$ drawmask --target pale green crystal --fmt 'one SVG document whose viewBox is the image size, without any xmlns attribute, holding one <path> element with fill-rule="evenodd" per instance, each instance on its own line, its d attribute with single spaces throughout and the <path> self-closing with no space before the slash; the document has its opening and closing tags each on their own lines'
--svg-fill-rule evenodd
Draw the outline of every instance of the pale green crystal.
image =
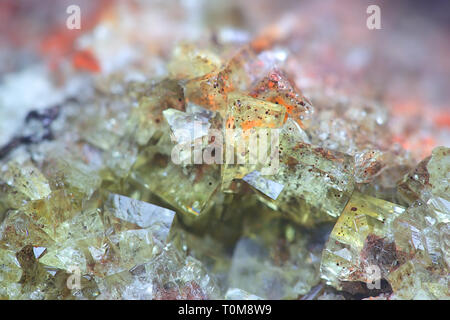
<svg viewBox="0 0 450 320">
<path fill-rule="evenodd" d="M 226 292 L 225 297 L 226 300 L 263 300 L 263 299 L 255 295 L 249 293 L 241 289 L 237 288 L 231 288 Z"/>
<path fill-rule="evenodd" d="M 419 199 L 423 201 L 428 201 L 433 196 L 450 200 L 449 196 L 450 192 L 449 188 L 450 182 L 449 171 L 450 173 L 450 149 L 446 147 L 436 147 L 433 151 L 431 156 L 424 159 L 409 173 L 404 178 L 399 184 L 398 188 L 401 196 L 409 204 Z"/>
<path fill-rule="evenodd" d="M 189 44 L 183 43 L 174 48 L 170 63 L 168 65 L 169 74 L 175 78 L 182 79 L 196 78 L 212 72 L 218 69 L 221 65 L 221 59 L 211 51 L 204 50 L 200 50 Z"/>
<path fill-rule="evenodd" d="M 27 199 L 34 200 L 45 198 L 49 195 L 51 191 L 50 186 L 48 181 L 38 168 L 35 167 L 32 162 L 28 160 L 22 163 L 19 163 L 12 161 L 5 165 L 5 168 L 2 168 L 0 172 L 0 182 L 4 182 L 13 187 L 16 191 L 25 195 Z"/>
<path fill-rule="evenodd" d="M 428 200 L 427 204 L 430 210 L 431 210 L 435 213 L 436 217 L 439 222 L 442 222 L 447 224 L 450 223 L 450 201 L 447 200 L 443 198 L 437 197 L 433 197 Z"/>
<path fill-rule="evenodd" d="M 177 81 L 168 79 L 151 86 L 149 95 L 142 97 L 137 108 L 132 109 L 128 125 L 130 134 L 133 134 L 136 140 L 139 145 L 145 145 L 156 134 L 161 134 L 167 125 L 163 118 L 163 111 L 170 108 L 181 110 L 185 110 L 185 104 L 183 90 Z"/>
<path fill-rule="evenodd" d="M 47 247 L 54 242 L 47 233 L 42 230 L 40 225 L 36 223 L 26 214 L 22 211 L 18 210 L 8 212 L 0 228 L 0 247 L 3 248 L 16 251 L 19 250 L 26 245 L 30 245 L 43 247 Z"/>
<path fill-rule="evenodd" d="M 431 183 L 431 193 L 435 196 L 446 198 L 450 202 L 450 148 L 442 147 L 438 147 L 433 150 L 431 158 L 427 165 L 427 169 L 430 175 L 429 180 L 430 185 Z"/>
<path fill-rule="evenodd" d="M 200 165 L 189 165 L 185 167 L 173 164 L 169 158 L 158 153 L 153 160 L 157 163 L 150 172 L 145 166 L 138 167 L 133 174 L 133 178 L 140 184 L 154 193 L 171 205 L 179 210 L 188 214 L 199 215 L 208 204 L 209 200 L 216 190 L 219 184 L 219 174 L 217 166 L 204 164 Z M 184 190 L 191 190 L 185 194 Z"/>
<path fill-rule="evenodd" d="M 64 189 L 67 194 L 73 193 L 76 194 L 81 194 L 89 198 L 101 184 L 101 179 L 97 171 L 81 161 L 70 155 L 66 152 L 60 152 L 60 153 L 46 159 L 44 173 L 47 177 L 47 178 L 52 180 L 51 186 L 53 190 L 60 189 Z"/>
<path fill-rule="evenodd" d="M 222 168 L 222 191 L 230 192 L 233 179 L 241 179 L 248 174 L 255 170 L 262 170 L 269 166 L 271 158 L 277 151 L 272 144 L 272 129 L 280 128 L 282 126 L 286 112 L 284 108 L 276 104 L 257 99 L 238 93 L 233 93 L 228 96 L 228 107 L 226 117 L 224 124 L 225 136 L 225 150 L 224 154 L 225 158 Z M 263 147 L 263 140 L 265 138 L 266 148 Z"/>
<path fill-rule="evenodd" d="M 273 208 L 279 210 L 299 223 L 309 225 L 322 221 L 329 221 L 339 216 L 347 203 L 354 189 L 354 179 L 353 175 L 354 163 L 352 156 L 341 153 L 313 146 L 298 140 L 298 136 L 301 135 L 301 129 L 287 122 L 280 132 L 280 162 L 279 167 L 273 175 L 264 177 L 283 185 L 283 190 L 275 201 L 266 202 Z"/>
<path fill-rule="evenodd" d="M 366 282 L 368 286 L 374 280 L 373 267 L 378 273 L 375 279 L 387 281 L 392 289 L 391 299 L 450 299 L 448 288 L 448 252 L 449 225 L 440 221 L 435 213 L 425 204 L 418 202 L 406 209 L 388 202 L 355 193 L 336 223 L 322 256 L 321 269 L 322 278 L 337 288 L 344 288 L 353 282 Z"/>
<path fill-rule="evenodd" d="M 12 299 L 17 298 L 20 288 L 18 281 L 20 280 L 22 271 L 21 270 L 20 265 L 15 255 L 15 251 L 0 249 L 0 283 L 8 285 L 0 286 L 0 300 L 8 299 Z"/>
<path fill-rule="evenodd" d="M 439 146 L 411 172 L 411 160 L 404 150 L 390 145 L 393 139 L 387 124 L 387 110 L 370 101 L 349 99 L 318 90 L 314 97 L 317 112 L 291 79 L 291 75 L 278 69 L 290 49 L 270 49 L 256 41 L 237 50 L 234 43 L 209 46 L 206 41 L 199 46 L 179 44 L 167 65 L 148 70 L 146 64 L 134 66 L 92 78 L 81 95 L 67 97 L 54 107 L 29 112 L 23 130 L 0 155 L 0 299 L 336 299 L 349 298 L 392 299 L 449 299 L 450 231 L 449 148 Z M 378 268 L 383 288 L 371 289 L 370 266 Z M 263 158 L 251 163 L 261 145 L 252 138 L 266 139 L 269 149 L 262 152 Z M 70 288 L 68 283 L 76 270 L 81 277 L 81 288 Z M 36 125 L 46 129 L 45 134 L 32 134 Z M 164 74 L 166 78 L 132 79 Z M 178 149 L 180 162 L 173 156 Z"/>
<path fill-rule="evenodd" d="M 99 281 L 99 286 L 102 293 L 99 299 L 162 299 L 166 300 L 181 299 L 214 299 L 218 297 L 218 290 L 214 282 L 208 275 L 199 262 L 191 257 L 186 258 L 179 255 L 172 247 L 168 246 L 159 254 L 150 261 L 131 270 L 111 275 Z"/>
<path fill-rule="evenodd" d="M 360 194 L 355 192 L 337 221 L 332 231 L 329 239 L 322 255 L 322 259 L 320 268 L 322 278 L 330 285 L 341 288 L 343 281 L 360 281 L 367 282 L 371 273 L 365 270 L 375 262 L 382 273 L 386 267 L 388 269 L 396 266 L 398 258 L 395 253 L 391 253 L 393 239 L 386 238 L 389 234 L 389 229 L 388 225 L 399 215 L 405 211 L 405 208 L 389 202 Z M 364 258 L 364 254 L 378 254 L 371 251 L 373 246 L 381 246 L 379 250 L 386 250 L 385 263 L 380 256 L 380 261 L 373 261 L 371 259 Z"/>
<path fill-rule="evenodd" d="M 58 239 L 58 243 L 48 248 L 48 252 L 40 261 L 44 264 L 62 269 L 66 269 L 72 266 L 78 266 L 82 272 L 94 271 L 100 274 L 110 274 L 129 269 L 138 264 L 143 263 L 150 259 L 159 251 L 166 239 L 174 216 L 174 212 L 151 204 L 115 194 L 108 194 L 103 205 L 103 212 L 98 207 L 98 199 L 94 197 L 85 206 L 81 212 L 55 230 L 55 239 Z M 111 259 L 111 265 L 105 262 Z"/>
<path fill-rule="evenodd" d="M 67 195 L 65 190 L 56 190 L 43 199 L 31 201 L 22 207 L 21 209 L 29 216 L 52 238 L 57 239 L 56 231 L 63 222 L 71 218 L 81 210 L 80 202 L 75 200 L 71 196 Z"/>
<path fill-rule="evenodd" d="M 310 288 L 320 282 L 319 269 L 321 247 L 307 251 L 306 248 L 312 245 L 313 233 L 307 234 L 299 227 L 295 227 L 275 213 L 262 212 L 249 214 L 243 222 L 244 229 L 241 237 L 235 246 L 228 275 L 230 288 L 239 288 L 264 299 L 294 299 L 309 292 Z"/>
</svg>

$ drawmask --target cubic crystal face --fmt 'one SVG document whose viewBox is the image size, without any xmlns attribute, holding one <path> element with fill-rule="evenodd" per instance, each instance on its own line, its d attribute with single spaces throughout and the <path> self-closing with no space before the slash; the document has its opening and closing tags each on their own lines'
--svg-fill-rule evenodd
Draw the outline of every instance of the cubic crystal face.
<svg viewBox="0 0 450 320">
<path fill-rule="evenodd" d="M 118 223 L 122 222 L 122 223 L 126 222 L 134 224 L 143 229 L 153 227 L 160 241 L 165 241 L 169 232 L 175 213 L 174 211 L 167 209 L 148 203 L 147 203 L 116 194 L 110 194 L 104 206 L 105 210 L 103 214 L 104 219 L 108 218 L 113 219 L 114 217 L 119 219 Z"/>
<path fill-rule="evenodd" d="M 440 222 L 432 210 L 425 204 L 417 203 L 407 209 L 389 202 L 354 193 L 351 199 L 334 227 L 322 256 L 321 269 L 322 278 L 332 285 L 338 288 L 350 287 L 359 282 L 366 283 L 370 286 L 377 284 L 380 290 L 380 281 L 387 281 L 392 291 L 391 299 L 441 299 L 448 298 L 448 276 L 448 244 L 448 224 Z"/>
<path fill-rule="evenodd" d="M 403 207 L 381 200 L 360 194 L 355 192 L 337 221 L 332 231 L 322 257 L 321 268 L 322 277 L 330 284 L 337 287 L 342 287 L 341 281 L 359 281 L 368 282 L 372 274 L 365 269 L 374 267 L 379 269 L 382 277 L 398 264 L 395 244 L 387 236 L 388 226 L 396 216 L 405 211 Z"/>
</svg>

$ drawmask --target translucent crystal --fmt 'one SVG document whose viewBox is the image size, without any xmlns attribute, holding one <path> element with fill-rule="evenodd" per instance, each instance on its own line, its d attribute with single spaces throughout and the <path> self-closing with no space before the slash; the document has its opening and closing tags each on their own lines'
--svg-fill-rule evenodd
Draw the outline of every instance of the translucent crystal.
<svg viewBox="0 0 450 320">
<path fill-rule="evenodd" d="M 154 193 L 174 207 L 188 214 L 199 215 L 208 204 L 209 200 L 216 190 L 220 182 L 219 179 L 220 174 L 217 166 L 205 164 L 197 165 L 188 165 L 185 167 L 174 164 L 168 156 L 156 154 L 154 160 L 151 170 L 145 165 L 140 166 L 133 172 L 132 176 L 138 183 Z"/>
<path fill-rule="evenodd" d="M 87 256 L 89 246 L 93 246 L 98 243 L 98 239 L 103 239 L 105 231 L 100 212 L 97 208 L 98 203 L 97 199 L 93 198 L 86 202 L 77 213 L 71 218 L 59 224 L 55 224 L 51 234 L 56 243 L 46 247 L 46 254 L 38 260 L 43 264 L 52 267 L 67 270 L 73 267 L 78 267 L 84 274 L 88 272 L 90 262 Z"/>
<path fill-rule="evenodd" d="M 168 109 L 164 110 L 163 114 L 169 125 L 177 143 L 184 143 L 194 141 L 197 139 L 208 135 L 208 131 L 211 126 L 209 121 L 215 115 L 211 112 L 195 105 L 189 105 L 187 111 L 183 112 L 175 109 Z"/>
<path fill-rule="evenodd" d="M 294 85 L 290 82 L 285 74 L 281 71 L 277 69 L 273 69 L 262 81 L 255 85 L 250 94 L 254 97 L 267 101 L 278 104 L 286 108 L 286 117 L 289 116 L 300 125 L 304 126 L 303 122 L 311 117 L 313 112 L 313 108 L 311 104 Z"/>
<path fill-rule="evenodd" d="M 161 134 L 161 132 L 167 125 L 163 118 L 163 111 L 170 108 L 183 111 L 185 110 L 185 102 L 183 90 L 182 88 L 176 80 L 163 80 L 150 88 L 149 93 L 140 99 L 139 104 L 137 108 L 132 109 L 128 126 L 129 126 L 128 133 L 134 135 L 136 140 L 139 145 L 144 145 L 156 134 Z"/>
<path fill-rule="evenodd" d="M 21 285 L 21 294 L 20 299 L 69 299 L 74 299 L 72 292 L 67 286 L 67 281 L 70 275 L 63 270 L 52 268 L 48 268 L 39 263 L 39 261 L 33 256 L 33 246 L 27 245 L 16 254 L 18 260 L 23 272 L 19 282 Z"/>
<path fill-rule="evenodd" d="M 122 232 L 109 236 L 111 243 L 117 248 L 116 253 L 120 260 L 120 268 L 123 270 L 129 270 L 136 265 L 144 263 L 150 260 L 155 254 L 159 253 L 162 244 L 159 242 L 157 236 L 152 228 L 146 228 L 146 229 L 122 231 Z"/>
<path fill-rule="evenodd" d="M 322 256 L 321 267 L 321 276 L 330 285 L 341 288 L 343 282 L 352 281 L 369 282 L 371 274 L 370 268 L 379 268 L 380 276 L 383 277 L 399 264 L 399 259 L 393 239 L 388 238 L 389 232 L 389 224 L 399 215 L 404 212 L 405 208 L 389 202 L 360 194 L 355 192 L 335 224 Z"/>
<path fill-rule="evenodd" d="M 88 262 L 83 251 L 80 248 L 78 242 L 72 243 L 65 242 L 65 243 L 53 245 L 48 247 L 46 254 L 38 261 L 44 265 L 64 270 L 71 270 L 71 268 L 77 268 L 84 273 L 88 271 Z"/>
<path fill-rule="evenodd" d="M 192 45 L 184 43 L 185 44 L 178 45 L 173 51 L 172 57 L 168 67 L 170 75 L 175 78 L 180 79 L 196 78 L 215 71 L 221 66 L 221 59 L 211 51 L 197 49 Z"/>
<path fill-rule="evenodd" d="M 57 238 L 55 236 L 56 229 L 65 221 L 73 217 L 81 208 L 81 204 L 68 195 L 67 195 L 65 190 L 56 190 L 43 199 L 32 201 L 23 206 L 22 210 L 34 220 L 47 234 L 53 238 Z"/>
<path fill-rule="evenodd" d="M 450 222 L 450 201 L 447 200 L 443 198 L 437 197 L 433 197 L 428 200 L 427 204 L 429 209 L 433 211 L 436 215 L 437 219 L 439 222 L 448 223 Z"/>
<path fill-rule="evenodd" d="M 449 256 L 448 252 L 450 235 L 450 224 L 440 222 L 436 214 L 425 204 L 416 203 L 395 219 L 392 225 L 393 232 L 396 244 L 404 252 L 405 252 L 410 260 L 389 275 L 387 279 L 391 285 L 394 292 L 393 298 L 402 299 L 450 299 L 450 293 L 448 285 L 449 281 Z M 450 212 L 447 212 L 447 220 L 450 216 Z"/>
<path fill-rule="evenodd" d="M 367 150 L 355 154 L 355 181 L 358 183 L 367 183 L 371 181 L 377 174 L 379 174 L 386 164 L 384 164 L 386 155 L 378 150 Z"/>
<path fill-rule="evenodd" d="M 47 178 L 51 180 L 51 185 L 52 189 L 64 189 L 67 194 L 73 193 L 85 195 L 86 197 L 90 197 L 96 189 L 98 189 L 101 183 L 101 179 L 97 170 L 89 166 L 70 154 L 64 151 L 57 153 L 59 151 L 53 151 L 56 152 L 45 160 L 43 171 Z"/>
<path fill-rule="evenodd" d="M 390 299 L 410 300 L 413 299 L 424 300 L 443 299 L 447 300 L 450 299 L 450 292 L 448 284 L 450 279 L 448 275 L 434 275 L 427 270 L 424 265 L 421 265 L 419 261 L 412 260 L 402 265 L 388 276 L 388 280 L 391 285 L 394 292 L 390 297 Z"/>
<path fill-rule="evenodd" d="M 55 230 L 55 238 L 59 241 L 54 245 L 48 247 L 46 255 L 39 260 L 42 264 L 66 270 L 73 266 L 77 266 L 83 273 L 93 272 L 99 275 L 106 275 L 124 271 L 149 260 L 160 251 L 166 239 L 174 216 L 174 212 L 151 204 L 115 194 L 109 194 L 103 204 L 103 210 L 96 207 L 100 205 L 96 197 L 85 205 L 82 212 L 65 222 Z"/>
<path fill-rule="evenodd" d="M 279 195 L 282 191 L 284 186 L 274 181 L 261 177 L 261 173 L 258 171 L 253 171 L 245 176 L 243 179 L 245 181 L 255 188 L 269 197 L 275 201 Z"/>
<path fill-rule="evenodd" d="M 445 198 L 450 201 L 450 148 L 442 147 L 438 147 L 433 150 L 431 158 L 427 165 L 427 169 L 429 173 L 429 182 L 431 185 L 431 193 L 435 196 Z"/>
<path fill-rule="evenodd" d="M 285 186 L 276 201 L 271 202 L 271 206 L 285 213 L 296 221 L 303 224 L 312 224 L 322 221 L 330 221 L 330 218 L 339 216 L 347 203 L 354 189 L 354 159 L 349 155 L 313 146 L 298 140 L 298 138 L 302 131 L 291 122 L 286 122 L 281 131 L 280 136 L 279 156 L 280 165 L 273 175 L 265 177 Z"/>
<path fill-rule="evenodd" d="M 430 162 L 431 157 L 427 157 L 420 162 L 414 169 L 405 176 L 398 186 L 399 193 L 403 200 L 409 204 L 419 199 L 424 198 L 429 198 L 430 188 L 429 177 L 429 173 L 427 167 L 429 160 Z"/>
<path fill-rule="evenodd" d="M 244 46 L 228 61 L 226 66 L 222 72 L 227 76 L 226 80 L 230 83 L 232 88 L 237 91 L 251 91 L 258 81 L 260 81 L 274 68 L 276 64 L 282 62 L 284 58 L 276 54 L 276 50 L 270 51 L 271 50 L 259 52 L 253 46 Z"/>
<path fill-rule="evenodd" d="M 0 259 L 1 263 L 0 274 L 0 282 L 3 284 L 0 288 L 0 299 L 14 299 L 18 297 L 20 291 L 20 287 L 18 283 L 21 277 L 21 270 L 20 265 L 15 255 L 15 251 L 0 249 Z"/>
<path fill-rule="evenodd" d="M 157 206 L 152 204 L 115 194 L 110 194 L 104 205 L 104 209 L 103 216 L 105 220 L 115 218 L 120 219 L 114 223 L 118 224 L 126 222 L 134 224 L 139 228 L 152 228 L 154 233 L 160 241 L 165 241 L 169 232 L 175 213 L 174 211 Z M 113 221 L 109 221 L 110 224 Z"/>
<path fill-rule="evenodd" d="M 405 252 L 423 260 L 423 264 L 429 264 L 435 266 L 433 268 L 446 269 L 445 254 L 442 249 L 446 247 L 440 238 L 439 229 L 446 226 L 446 224 L 440 223 L 433 211 L 429 210 L 428 205 L 423 205 L 416 205 L 409 207 L 405 213 L 400 215 L 393 221 L 392 230 L 397 246 Z"/>
<path fill-rule="evenodd" d="M 184 91 L 187 101 L 201 106 L 209 110 L 223 112 L 226 110 L 227 102 L 227 93 L 233 90 L 230 84 L 227 82 L 228 76 L 220 72 L 212 72 L 197 78 L 186 81 L 184 85 Z"/>
<path fill-rule="evenodd" d="M 417 202 L 406 210 L 394 204 L 355 193 L 335 225 L 322 257 L 321 270 L 322 277 L 327 283 L 347 291 L 359 282 L 369 289 L 378 282 L 387 281 L 392 292 L 389 299 L 441 299 L 449 297 L 448 285 L 448 224 L 440 222 L 432 210 L 425 204 Z"/>
<path fill-rule="evenodd" d="M 223 69 L 218 71 L 209 73 L 200 77 L 193 79 L 187 81 L 184 86 L 187 100 L 211 110 L 218 111 L 223 115 L 225 115 L 228 103 L 227 104 L 228 93 L 235 91 L 248 91 L 257 81 L 262 79 L 274 65 L 276 59 L 272 59 L 266 55 L 259 54 L 250 47 L 245 47 L 240 50 L 231 58 Z"/>
<path fill-rule="evenodd" d="M 15 251 L 19 250 L 27 245 L 46 247 L 50 246 L 54 242 L 47 233 L 43 231 L 40 225 L 35 222 L 26 214 L 23 211 L 17 210 L 7 212 L 6 217 L 2 223 L 0 229 L 0 247 L 3 248 Z"/>
<path fill-rule="evenodd" d="M 243 234 L 235 246 L 228 278 L 230 288 L 238 288 L 264 299 L 294 299 L 309 292 L 312 286 L 316 285 L 319 281 L 318 269 L 321 246 L 316 249 L 309 250 L 305 248 L 311 248 L 314 241 L 313 233 L 305 235 L 300 228 L 296 228 L 274 213 L 270 215 L 266 212 L 249 214 L 243 223 L 244 227 Z"/>
<path fill-rule="evenodd" d="M 200 263 L 196 260 L 190 257 L 184 258 L 175 250 L 169 246 L 147 263 L 136 267 L 132 270 L 111 275 L 99 281 L 99 285 L 101 293 L 99 299 L 162 299 L 166 300 L 185 299 L 213 299 L 218 297 L 218 290 L 214 282 L 208 275 Z"/>
<path fill-rule="evenodd" d="M 403 200 L 410 204 L 417 200 L 429 201 L 432 196 L 449 200 L 449 192 L 450 178 L 448 177 L 450 158 L 449 148 L 443 147 L 439 147 L 434 149 L 431 156 L 424 159 L 410 172 L 405 176 L 398 186 L 399 194 Z"/>
<path fill-rule="evenodd" d="M 51 191 L 50 186 L 48 181 L 38 168 L 36 168 L 29 159 L 23 163 L 19 163 L 12 161 L 7 164 L 1 169 L 0 176 L 0 182 L 2 181 L 6 183 L 15 190 L 25 195 L 27 199 L 34 200 L 45 198 L 49 195 Z"/>
<path fill-rule="evenodd" d="M 273 134 L 270 129 L 280 128 L 284 122 L 285 109 L 279 105 L 267 102 L 240 94 L 234 93 L 229 95 L 228 102 L 228 111 L 226 116 L 225 129 L 225 162 L 222 168 L 222 191 L 229 191 L 233 179 L 241 179 L 246 175 L 255 170 L 266 170 L 271 168 L 263 169 L 270 164 L 272 155 L 278 151 L 271 145 Z"/>
<path fill-rule="evenodd" d="M 255 295 L 249 293 L 241 289 L 237 288 L 229 288 L 225 295 L 225 299 L 228 300 L 261 300 L 263 299 Z"/>
<path fill-rule="evenodd" d="M 233 93 L 228 95 L 228 111 L 225 126 L 226 129 L 241 129 L 245 131 L 255 127 L 274 128 L 279 128 L 284 122 L 284 117 L 286 110 L 281 106 L 274 103 L 267 102 L 261 99 L 257 99 L 238 93 Z"/>
</svg>

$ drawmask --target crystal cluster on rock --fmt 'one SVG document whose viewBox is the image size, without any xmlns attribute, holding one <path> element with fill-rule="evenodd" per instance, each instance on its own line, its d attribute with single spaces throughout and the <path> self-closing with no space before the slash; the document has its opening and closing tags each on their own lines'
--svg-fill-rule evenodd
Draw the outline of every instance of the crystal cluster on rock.
<svg viewBox="0 0 450 320">
<path fill-rule="evenodd" d="M 229 55 L 230 47 L 222 55 L 215 50 L 183 44 L 176 48 L 168 64 L 166 77 L 134 81 L 121 74 L 97 78 L 86 83 L 86 94 L 66 100 L 58 109 L 58 114 L 45 122 L 45 130 L 51 130 L 52 137 L 17 146 L 0 158 L 0 299 L 327 299 L 332 298 L 449 299 L 450 219 L 450 149 L 441 146 L 414 168 L 411 160 L 401 151 L 390 147 L 385 108 L 373 102 L 320 97 L 316 92 L 308 100 L 281 66 L 284 62 L 266 50 L 247 45 Z M 265 139 L 270 148 L 259 158 L 252 146 L 255 137 Z"/>
</svg>

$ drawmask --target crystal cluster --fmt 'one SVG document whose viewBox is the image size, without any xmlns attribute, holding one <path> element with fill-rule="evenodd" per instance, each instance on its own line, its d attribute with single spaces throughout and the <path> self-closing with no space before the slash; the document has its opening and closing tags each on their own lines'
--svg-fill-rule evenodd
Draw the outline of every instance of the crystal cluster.
<svg viewBox="0 0 450 320">
<path fill-rule="evenodd" d="M 335 224 L 322 256 L 321 273 L 327 283 L 340 289 L 347 288 L 360 294 L 360 288 L 356 284 L 360 282 L 375 285 L 374 281 L 379 281 L 379 289 L 391 291 L 390 299 L 448 299 L 450 293 L 449 288 L 449 208 L 448 176 L 450 160 L 450 151 L 447 147 L 435 148 L 431 157 L 417 166 L 399 185 L 399 193 L 405 195 L 409 201 L 409 208 L 355 192 Z M 389 288 L 381 288 L 383 280 Z"/>
<path fill-rule="evenodd" d="M 330 298 L 449 299 L 450 233 L 449 148 L 439 147 L 415 168 L 404 152 L 390 147 L 384 108 L 374 102 L 328 98 L 307 99 L 281 67 L 283 60 L 273 51 L 246 45 L 230 56 L 231 47 L 220 53 L 215 49 L 183 44 L 176 48 L 168 64 L 166 77 L 136 81 L 119 74 L 101 77 L 86 83 L 85 94 L 67 98 L 58 108 L 31 113 L 23 128 L 36 138 L 0 154 L 0 280 L 0 299 L 326 299 Z M 256 156 L 251 148 L 240 148 L 238 142 L 249 147 L 254 136 L 261 138 L 265 134 L 270 148 L 262 161 L 249 161 Z M 275 141 L 268 136 L 277 133 Z"/>
</svg>

